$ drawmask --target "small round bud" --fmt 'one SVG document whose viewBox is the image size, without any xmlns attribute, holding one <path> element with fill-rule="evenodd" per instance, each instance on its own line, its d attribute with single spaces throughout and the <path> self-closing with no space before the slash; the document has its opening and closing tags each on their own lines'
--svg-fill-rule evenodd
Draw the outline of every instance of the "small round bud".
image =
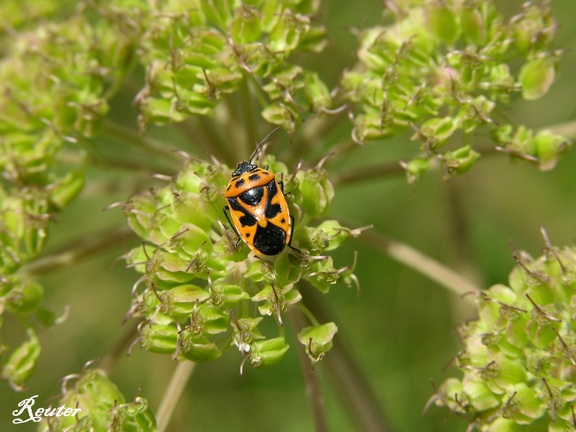
<svg viewBox="0 0 576 432">
<path fill-rule="evenodd" d="M 542 57 L 531 61 L 525 64 L 520 71 L 519 80 L 522 87 L 522 94 L 525 100 L 535 100 L 546 94 L 556 77 L 556 60 L 549 57 Z"/>
<path fill-rule="evenodd" d="M 249 362 L 252 367 L 268 367 L 277 364 L 282 359 L 289 348 L 283 337 L 276 337 L 278 338 L 269 339 L 261 341 L 257 341 L 252 344 L 249 355 Z"/>
<path fill-rule="evenodd" d="M 333 344 L 332 341 L 338 329 L 334 323 L 330 322 L 325 324 L 308 327 L 303 328 L 298 334 L 298 339 L 305 347 L 306 352 L 308 356 L 313 363 L 320 361 L 331 348 Z"/>
<path fill-rule="evenodd" d="M 457 15 L 453 10 L 442 6 L 432 6 L 428 11 L 428 23 L 431 33 L 443 42 L 447 44 L 453 44 L 459 36 L 460 28 Z"/>
<path fill-rule="evenodd" d="M 480 11 L 475 7 L 463 6 L 460 11 L 460 22 L 462 31 L 464 38 L 468 43 L 476 45 L 481 45 L 485 43 L 486 37 L 486 26 L 484 20 Z"/>
</svg>

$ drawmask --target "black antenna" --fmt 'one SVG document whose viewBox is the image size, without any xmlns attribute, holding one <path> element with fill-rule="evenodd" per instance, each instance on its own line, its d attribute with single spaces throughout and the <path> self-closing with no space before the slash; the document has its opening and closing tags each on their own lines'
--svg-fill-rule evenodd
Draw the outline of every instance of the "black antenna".
<svg viewBox="0 0 576 432">
<path fill-rule="evenodd" d="M 279 127 L 277 127 L 274 129 L 259 143 L 254 151 L 248 160 L 248 162 L 252 162 L 252 160 L 260 149 L 267 141 L 270 137 L 271 136 L 281 128 Z"/>
</svg>

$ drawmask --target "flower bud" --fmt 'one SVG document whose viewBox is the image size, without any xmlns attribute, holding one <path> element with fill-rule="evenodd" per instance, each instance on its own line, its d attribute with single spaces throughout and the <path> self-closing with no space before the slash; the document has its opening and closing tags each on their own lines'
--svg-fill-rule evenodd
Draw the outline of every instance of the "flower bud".
<svg viewBox="0 0 576 432">
<path fill-rule="evenodd" d="M 275 26 L 271 29 L 269 45 L 271 50 L 274 52 L 282 53 L 286 56 L 293 50 L 297 48 L 302 34 L 308 32 L 310 27 L 310 20 L 308 16 L 294 13 L 290 9 L 285 9 L 282 19 L 276 21 Z"/>
<path fill-rule="evenodd" d="M 489 388 L 485 379 L 479 375 L 474 376 L 468 376 L 464 381 L 462 386 L 465 399 L 471 406 L 474 410 L 483 411 L 496 407 L 501 403 L 501 398 L 494 394 Z"/>
<path fill-rule="evenodd" d="M 261 26 L 262 16 L 261 12 L 257 8 L 253 8 L 245 4 L 241 8 L 236 9 L 234 18 L 231 24 L 231 35 L 234 42 L 244 44 L 255 42 L 261 37 L 262 30 Z"/>
<path fill-rule="evenodd" d="M 408 183 L 413 185 L 419 180 L 422 175 L 428 171 L 430 163 L 428 159 L 422 158 L 416 158 L 408 162 L 401 162 L 401 166 L 405 171 Z"/>
<path fill-rule="evenodd" d="M 332 99 L 329 91 L 326 85 L 319 77 L 317 73 L 309 72 L 304 73 L 304 89 L 306 97 L 311 107 L 311 112 L 316 112 L 322 108 L 330 108 L 332 104 Z"/>
<path fill-rule="evenodd" d="M 180 336 L 179 353 L 186 359 L 196 362 L 204 362 L 211 361 L 221 356 L 223 352 L 220 347 L 206 336 L 195 335 L 191 329 L 186 329 L 181 332 Z"/>
<path fill-rule="evenodd" d="M 251 298 L 247 292 L 243 291 L 241 287 L 237 285 L 228 284 L 219 279 L 211 284 L 209 288 L 210 290 L 210 301 L 213 305 L 224 309 L 229 308 L 243 300 Z"/>
<path fill-rule="evenodd" d="M 103 371 L 98 369 L 87 369 L 77 380 L 72 388 L 64 388 L 64 392 L 57 406 L 64 406 L 69 409 L 79 409 L 77 415 L 67 415 L 44 417 L 39 425 L 42 430 L 128 430 L 136 432 L 144 432 L 156 429 L 156 422 L 147 400 L 139 396 L 135 398 L 133 402 L 126 402 L 125 398 L 113 382 L 112 383 Z"/>
<path fill-rule="evenodd" d="M 458 126 L 457 122 L 450 116 L 446 116 L 444 117 L 439 117 L 430 119 L 424 122 L 420 127 L 421 133 L 428 137 L 436 142 L 438 147 L 442 145 L 450 138 L 457 128 Z"/>
<path fill-rule="evenodd" d="M 522 94 L 525 100 L 535 100 L 546 94 L 556 77 L 556 59 L 549 57 L 542 57 L 530 61 L 522 66 L 519 75 L 519 80 L 522 87 Z"/>
<path fill-rule="evenodd" d="M 524 252 L 515 252 L 515 258 L 519 263 L 509 276 L 509 287 L 500 284 L 482 292 L 478 320 L 466 323 L 459 331 L 465 346 L 458 356 L 456 364 L 464 375 L 462 379 L 451 378 L 442 385 L 433 400 L 440 406 L 446 406 L 458 413 L 469 412 L 475 425 L 482 430 L 516 430 L 537 425 L 549 429 L 572 421 L 572 410 L 573 390 L 568 393 L 561 389 L 571 388 L 570 372 L 575 365 L 573 344 L 575 328 L 566 324 L 573 321 L 573 309 L 565 297 L 563 281 L 572 281 L 576 271 L 575 252 L 573 248 L 557 249 L 549 245 L 546 255 L 534 260 Z M 568 298 L 574 297 L 571 289 Z"/>
<path fill-rule="evenodd" d="M 198 286 L 189 284 L 177 286 L 169 290 L 163 291 L 161 295 L 162 303 L 162 312 L 177 318 L 188 318 L 195 310 L 199 303 L 203 302 L 209 298 L 209 293 L 208 293 Z"/>
<path fill-rule="evenodd" d="M 222 30 L 227 28 L 230 21 L 231 21 L 233 12 L 231 6 L 232 6 L 231 2 L 224 0 L 212 0 L 214 1 L 200 2 L 201 10 L 207 22 L 208 22 Z"/>
<path fill-rule="evenodd" d="M 50 201 L 59 211 L 67 205 L 78 195 L 83 188 L 85 181 L 84 174 L 79 171 L 69 171 L 66 175 L 50 185 L 49 187 L 50 193 Z"/>
<path fill-rule="evenodd" d="M 299 171 L 297 175 L 299 180 L 299 195 L 296 200 L 297 203 L 307 217 L 315 219 L 324 216 L 327 212 L 331 201 L 334 196 L 334 190 L 332 185 L 328 178 L 328 174 L 322 167 L 317 168 L 305 171 Z"/>
<path fill-rule="evenodd" d="M 26 315 L 35 311 L 43 299 L 44 295 L 44 291 L 42 285 L 34 281 L 29 280 L 20 282 L 13 287 L 4 298 L 6 302 L 6 306 L 16 313 Z"/>
<path fill-rule="evenodd" d="M 440 6 L 432 6 L 428 12 L 428 23 L 431 33 L 443 42 L 447 44 L 453 44 L 459 36 L 460 31 L 460 27 L 458 22 L 458 18 L 454 11 L 446 7 Z"/>
<path fill-rule="evenodd" d="M 22 389 L 34 371 L 38 362 L 41 349 L 40 342 L 34 330 L 30 327 L 26 329 L 27 340 L 11 352 L 8 358 L 4 363 L 1 372 L 1 377 L 7 381 L 15 389 Z"/>
<path fill-rule="evenodd" d="M 300 301 L 302 297 L 298 290 L 291 286 L 285 286 L 276 288 L 271 284 L 250 298 L 251 300 L 257 303 L 263 303 L 258 305 L 258 309 L 261 315 L 276 316 L 279 321 L 282 322 L 280 315 L 286 311 L 287 307 Z"/>
<path fill-rule="evenodd" d="M 304 244 L 309 248 L 315 251 L 328 251 L 338 249 L 351 235 L 351 230 L 345 227 L 342 227 L 335 219 L 322 222 L 318 227 L 306 227 L 305 231 L 307 237 L 304 241 Z"/>
<path fill-rule="evenodd" d="M 337 331 L 337 326 L 331 322 L 325 324 L 307 327 L 303 328 L 297 335 L 299 342 L 305 346 L 305 350 L 308 356 L 313 363 L 320 361 L 324 356 L 332 347 L 332 341 Z"/>
<path fill-rule="evenodd" d="M 478 152 L 474 151 L 470 146 L 465 146 L 456 150 L 445 152 L 443 155 L 446 172 L 450 176 L 461 174 L 469 170 L 480 156 Z"/>
<path fill-rule="evenodd" d="M 486 26 L 481 13 L 477 7 L 463 6 L 460 10 L 460 24 L 464 38 L 469 44 L 480 45 L 484 44 L 486 39 Z"/>
<path fill-rule="evenodd" d="M 571 147 L 572 143 L 564 137 L 553 133 L 549 130 L 544 130 L 537 133 L 533 140 L 535 148 L 535 155 L 538 159 L 540 169 L 543 171 L 547 171 L 554 168 L 558 160 L 559 156 L 563 154 Z"/>
<path fill-rule="evenodd" d="M 143 348 L 156 353 L 173 354 L 176 350 L 178 339 L 178 332 L 175 326 L 171 325 L 151 323 L 147 323 L 140 328 L 141 342 L 140 344 Z"/>
<path fill-rule="evenodd" d="M 257 341 L 252 344 L 249 355 L 249 364 L 253 367 L 268 367 L 276 364 L 283 358 L 289 347 L 286 343 L 284 337 L 276 337 L 278 338 L 268 339 L 261 341 Z"/>
</svg>

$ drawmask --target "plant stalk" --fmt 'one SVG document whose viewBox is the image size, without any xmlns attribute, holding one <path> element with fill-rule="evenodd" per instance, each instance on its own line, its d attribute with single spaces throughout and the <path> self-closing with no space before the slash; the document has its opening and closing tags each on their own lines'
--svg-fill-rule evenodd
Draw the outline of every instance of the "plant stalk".
<svg viewBox="0 0 576 432">
<path fill-rule="evenodd" d="M 34 276 L 40 276 L 64 268 L 71 266 L 86 258 L 97 254 L 125 241 L 134 234 L 127 225 L 123 225 L 107 229 L 102 232 L 83 236 L 79 239 L 73 241 L 60 249 L 60 251 L 35 260 L 23 266 L 21 271 Z"/>
<path fill-rule="evenodd" d="M 299 344 L 297 351 L 303 376 L 305 383 L 306 393 L 311 407 L 315 428 L 315 432 L 329 432 L 328 420 L 326 415 L 323 395 L 317 372 L 314 371 L 305 351 L 305 347 Z M 304 315 L 298 308 L 291 307 L 287 309 L 289 317 L 293 324 L 295 334 L 307 325 Z"/>
<path fill-rule="evenodd" d="M 406 244 L 390 240 L 371 230 L 362 233 L 360 239 L 364 242 L 374 247 L 399 262 L 417 271 L 442 285 L 454 293 L 469 301 L 474 301 L 469 294 L 481 292 L 480 288 L 466 278 L 439 262 L 425 255 Z"/>
<path fill-rule="evenodd" d="M 191 361 L 181 361 L 176 367 L 157 411 L 156 417 L 157 423 L 157 432 L 164 432 L 166 431 L 174 411 L 188 382 L 195 367 L 195 363 Z"/>
<path fill-rule="evenodd" d="M 348 411 L 350 415 L 354 420 L 358 430 L 365 432 L 388 432 L 392 430 L 382 410 L 381 405 L 364 375 L 349 349 L 350 345 L 345 340 L 341 330 L 334 336 L 332 349 L 321 362 L 326 364 L 328 371 L 332 376 L 331 382 L 338 388 L 337 395 L 341 400 L 342 404 Z M 319 322 L 328 322 L 341 321 L 334 318 L 333 314 L 326 306 L 321 296 L 313 287 L 309 286 L 310 289 L 303 291 L 303 302 Z"/>
<path fill-rule="evenodd" d="M 118 139 L 123 142 L 143 149 L 147 151 L 167 159 L 172 162 L 180 162 L 180 159 L 176 153 L 165 144 L 153 138 L 143 136 L 134 130 L 122 126 L 116 123 L 110 121 L 106 121 L 103 126 L 102 133 Z"/>
</svg>

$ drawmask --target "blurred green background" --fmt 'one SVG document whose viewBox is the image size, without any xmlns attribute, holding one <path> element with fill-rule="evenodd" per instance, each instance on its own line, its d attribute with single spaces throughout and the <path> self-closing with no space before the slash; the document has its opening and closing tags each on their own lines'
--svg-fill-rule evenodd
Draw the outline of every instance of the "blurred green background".
<svg viewBox="0 0 576 432">
<path fill-rule="evenodd" d="M 553 245 L 573 244 L 576 231 L 576 152 L 570 151 L 551 172 L 540 172 L 529 164 L 510 161 L 503 153 L 483 157 L 468 174 L 445 182 L 438 171 L 430 173 L 412 188 L 401 173 L 338 186 L 331 213 L 336 219 L 359 226 L 372 225 L 381 235 L 407 244 L 471 278 L 482 287 L 505 282 L 514 265 L 509 244 L 538 256 L 544 244 L 539 227 L 546 228 Z M 322 300 L 339 327 L 340 341 L 354 357 L 393 431 L 465 431 L 467 422 L 433 406 L 424 414 L 425 403 L 434 393 L 433 385 L 456 373 L 447 366 L 460 347 L 453 328 L 475 314 L 468 304 L 442 287 L 357 240 L 338 251 L 335 262 L 341 266 L 351 262 L 354 251 L 358 251 L 357 275 L 361 285 L 361 293 L 336 285 Z M 135 323 L 121 324 L 130 304 L 130 289 L 138 276 L 118 258 L 135 244 L 128 241 L 69 268 L 50 273 L 43 280 L 49 309 L 60 311 L 70 308 L 67 321 L 40 333 L 43 350 L 38 370 L 29 383 L 29 390 L 15 395 L 4 382 L 0 384 L 4 412 L 26 397 L 38 394 L 40 402 L 59 392 L 61 377 L 79 372 L 87 361 L 107 356 Z M 245 369 L 244 376 L 239 375 L 240 356 L 234 349 L 215 362 L 197 366 L 171 422 L 171 431 L 313 431 L 313 424 L 293 340 L 289 353 L 277 367 L 265 370 Z M 120 209 L 101 210 L 112 203 L 125 200 L 129 194 L 160 183 L 141 172 L 128 173 L 109 167 L 91 168 L 86 191 L 54 221 L 47 255 L 68 244 L 125 223 Z M 546 96 L 535 102 L 516 101 L 507 108 L 512 121 L 538 128 L 576 121 L 576 15 L 573 0 L 553 0 L 551 4 L 560 25 L 555 46 L 568 49 L 562 60 L 559 78 Z M 323 13 L 331 43 L 322 54 L 308 59 L 330 85 L 338 81 L 340 70 L 354 62 L 356 42 L 352 29 L 379 24 L 382 4 L 375 0 L 357 2 L 330 0 L 324 2 Z M 176 364 L 170 358 L 145 352 L 136 347 L 130 356 L 123 357 L 110 376 L 129 400 L 141 393 L 156 409 Z M 373 164 L 375 160 L 393 162 L 413 154 L 419 146 L 406 135 L 358 148 L 350 157 L 326 165 L 333 174 Z M 328 363 L 324 362 L 315 367 L 325 391 L 327 409 L 333 431 L 356 431 L 343 401 L 338 395 L 339 384 L 329 372 Z M 135 129 L 136 113 L 131 104 L 133 89 L 143 85 L 137 78 L 131 87 L 121 91 L 113 102 L 110 120 Z M 190 139 L 172 128 L 152 128 L 147 134 L 194 154 Z M 35 431 L 35 424 L 12 426 L 10 417 L 0 417 L 0 431 Z M 96 141 L 103 153 L 123 152 L 111 139 L 102 137 Z M 522 2 L 512 1 L 498 6 L 512 14 Z M 8 321 L 4 325 L 15 330 L 14 339 L 20 338 L 18 324 Z M 336 131 L 334 139 L 348 139 L 349 130 Z M 135 153 L 131 161 L 150 157 Z"/>
</svg>

